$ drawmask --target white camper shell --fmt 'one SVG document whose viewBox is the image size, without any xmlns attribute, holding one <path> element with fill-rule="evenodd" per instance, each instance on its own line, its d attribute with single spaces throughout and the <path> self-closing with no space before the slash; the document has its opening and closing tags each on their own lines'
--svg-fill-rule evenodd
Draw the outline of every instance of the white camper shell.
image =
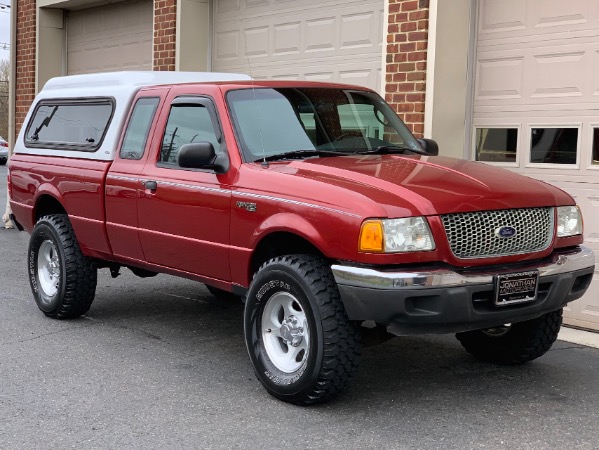
<svg viewBox="0 0 599 450">
<path fill-rule="evenodd" d="M 218 82 L 251 80 L 248 75 L 231 73 L 195 72 L 159 72 L 129 71 L 67 76 L 50 79 L 36 97 L 26 117 L 14 147 L 14 153 L 67 157 L 110 161 L 114 160 L 124 121 L 133 99 L 139 90 L 143 87 L 171 84 Z M 38 137 L 38 133 L 53 120 L 63 121 L 62 135 L 50 145 Z M 57 113 L 57 106 L 66 110 L 72 107 L 69 115 Z M 101 129 L 91 119 L 100 121 L 105 128 Z M 90 136 L 84 138 L 86 130 Z"/>
</svg>

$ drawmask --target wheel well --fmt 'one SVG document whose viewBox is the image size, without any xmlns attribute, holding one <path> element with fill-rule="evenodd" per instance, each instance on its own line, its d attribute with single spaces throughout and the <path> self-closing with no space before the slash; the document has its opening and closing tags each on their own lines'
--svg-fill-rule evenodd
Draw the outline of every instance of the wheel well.
<svg viewBox="0 0 599 450">
<path fill-rule="evenodd" d="M 38 221 L 42 217 L 53 214 L 68 214 L 60 202 L 53 197 L 49 195 L 42 195 L 37 201 L 34 211 L 34 223 Z"/>
<path fill-rule="evenodd" d="M 252 255 L 249 270 L 249 281 L 263 263 L 277 256 L 293 254 L 307 254 L 324 256 L 321 251 L 307 240 L 295 234 L 286 232 L 275 232 L 263 238 L 259 243 Z"/>
</svg>

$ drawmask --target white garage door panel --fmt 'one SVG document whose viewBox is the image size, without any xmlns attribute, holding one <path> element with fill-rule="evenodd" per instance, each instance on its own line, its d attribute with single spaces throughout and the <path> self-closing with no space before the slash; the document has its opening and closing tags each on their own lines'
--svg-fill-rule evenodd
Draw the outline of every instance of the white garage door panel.
<svg viewBox="0 0 599 450">
<path fill-rule="evenodd" d="M 360 2 L 344 2 L 337 0 L 320 1 L 306 0 L 292 2 L 269 0 L 256 1 L 226 0 L 216 0 L 214 18 L 213 71 L 250 73 L 255 79 L 300 79 L 342 82 L 365 85 L 380 90 L 382 60 L 383 14 L 384 2 L 380 0 L 371 0 Z"/>
<path fill-rule="evenodd" d="M 570 193 L 581 207 L 585 218 L 585 244 L 595 251 L 597 267 L 591 287 L 583 298 L 567 306 L 565 316 L 566 323 L 599 330 L 599 165 L 592 163 L 593 129 L 599 126 L 599 0 L 480 0 L 479 7 L 477 52 L 473 112 L 473 127 L 502 127 L 518 128 L 518 159 L 512 170 L 552 183 Z M 579 129 L 577 165 L 529 165 L 528 160 L 532 128 L 557 127 L 573 126 Z"/>
<path fill-rule="evenodd" d="M 67 68 L 68 74 L 92 73 L 119 70 L 152 70 L 152 40 L 153 18 L 153 4 L 152 0 L 124 2 L 99 7 L 69 12 L 67 19 Z"/>
</svg>

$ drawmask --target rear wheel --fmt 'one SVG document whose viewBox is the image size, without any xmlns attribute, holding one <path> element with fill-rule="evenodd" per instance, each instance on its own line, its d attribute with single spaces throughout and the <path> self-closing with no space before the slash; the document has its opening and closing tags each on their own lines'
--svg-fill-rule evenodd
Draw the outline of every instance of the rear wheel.
<svg viewBox="0 0 599 450">
<path fill-rule="evenodd" d="M 66 215 L 50 215 L 42 218 L 36 223 L 30 239 L 28 255 L 28 265 L 30 284 L 35 300 L 40 310 L 47 316 L 58 319 L 74 318 L 86 313 L 89 309 L 94 299 L 97 280 L 97 270 L 94 262 L 82 254 L 71 225 Z"/>
<path fill-rule="evenodd" d="M 306 405 L 320 403 L 330 400 L 346 388 L 358 365 L 360 346 L 359 327 L 347 318 L 338 290 L 328 264 L 319 257 L 304 255 L 293 255 L 274 258 L 263 265 L 258 271 L 251 284 L 246 302 L 244 319 L 246 344 L 256 375 L 268 392 L 279 399 L 295 404 Z"/>
<path fill-rule="evenodd" d="M 557 338 L 562 322 L 562 308 L 532 320 L 485 329 L 455 334 L 457 338 L 468 352 L 478 359 L 499 364 L 520 364 L 538 358 L 549 350 Z"/>
</svg>

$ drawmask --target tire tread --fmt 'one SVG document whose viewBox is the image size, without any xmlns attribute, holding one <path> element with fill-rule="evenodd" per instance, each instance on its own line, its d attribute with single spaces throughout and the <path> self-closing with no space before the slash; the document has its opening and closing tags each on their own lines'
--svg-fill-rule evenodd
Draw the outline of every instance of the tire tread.
<svg viewBox="0 0 599 450">
<path fill-rule="evenodd" d="M 349 320 L 340 297 L 338 289 L 328 263 L 322 258 L 317 256 L 300 254 L 294 255 L 278 256 L 266 262 L 259 268 L 257 273 L 274 264 L 286 265 L 296 271 L 305 281 L 310 288 L 317 302 L 320 314 L 324 336 L 324 347 L 322 365 L 318 378 L 311 392 L 307 393 L 303 398 L 292 400 L 285 398 L 286 401 L 299 405 L 313 405 L 329 401 L 347 388 L 359 364 L 361 349 L 361 337 L 357 324 Z"/>
<path fill-rule="evenodd" d="M 46 316 L 58 319 L 70 319 L 78 317 L 86 313 L 90 308 L 95 296 L 97 281 L 97 266 L 93 260 L 83 255 L 71 224 L 66 215 L 62 214 L 43 216 L 37 223 L 36 227 L 43 225 L 54 229 L 58 237 L 64 253 L 65 286 L 63 299 L 55 310 L 50 312 L 43 312 Z"/>
<path fill-rule="evenodd" d="M 478 330 L 455 334 L 457 338 L 465 349 L 476 358 L 484 361 L 507 365 L 519 364 L 533 360 L 545 354 L 551 347 L 556 340 L 562 323 L 562 308 L 531 320 L 514 324 L 505 336 L 499 337 L 491 337 Z"/>
</svg>

